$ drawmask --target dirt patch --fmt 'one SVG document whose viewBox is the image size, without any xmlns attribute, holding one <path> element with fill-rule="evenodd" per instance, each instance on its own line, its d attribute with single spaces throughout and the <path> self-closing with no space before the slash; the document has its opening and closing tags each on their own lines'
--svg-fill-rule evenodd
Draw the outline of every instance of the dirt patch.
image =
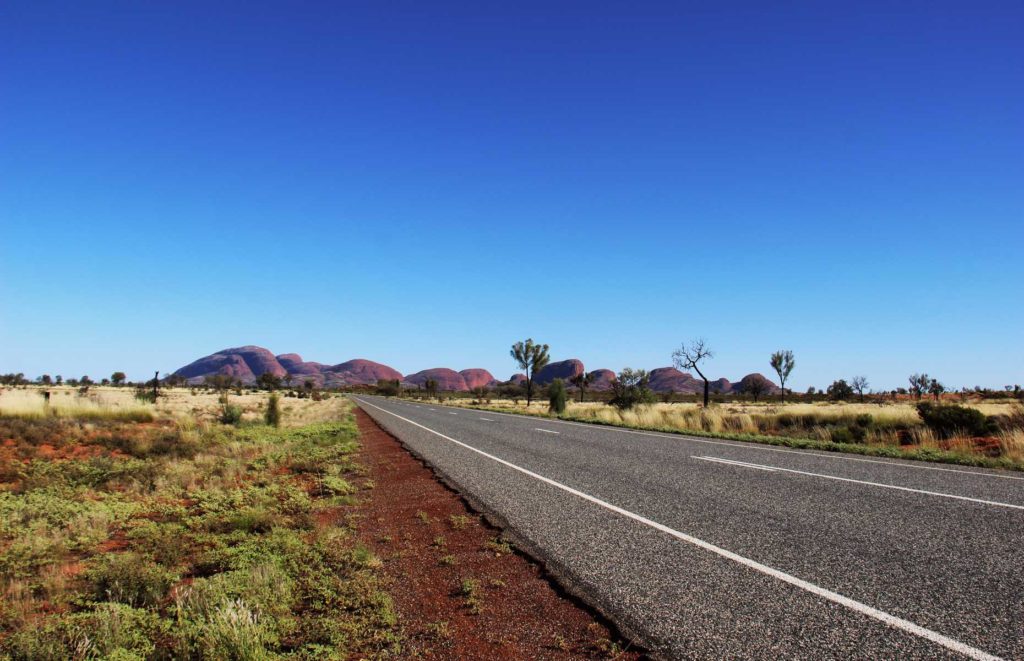
<svg viewBox="0 0 1024 661">
<path fill-rule="evenodd" d="M 380 559 L 406 637 L 405 656 L 439 659 L 643 659 L 647 656 L 618 637 L 603 620 L 559 591 L 538 564 L 512 550 L 499 531 L 489 525 L 456 494 L 437 480 L 432 471 L 414 457 L 360 409 L 356 411 L 362 446 L 360 458 L 374 487 L 355 509 L 362 522 L 359 526 L 361 539 Z"/>
</svg>

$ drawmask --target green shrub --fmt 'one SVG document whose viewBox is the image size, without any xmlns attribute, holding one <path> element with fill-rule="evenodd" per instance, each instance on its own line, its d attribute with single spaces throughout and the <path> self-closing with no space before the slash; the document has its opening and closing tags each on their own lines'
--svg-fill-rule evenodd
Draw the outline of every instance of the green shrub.
<svg viewBox="0 0 1024 661">
<path fill-rule="evenodd" d="M 997 425 L 978 410 L 957 405 L 936 405 L 926 402 L 917 403 L 917 411 L 925 424 L 939 439 L 947 439 L 960 434 L 976 437 L 997 434 Z"/>
<path fill-rule="evenodd" d="M 555 378 L 548 387 L 549 405 L 549 411 L 559 415 L 565 412 L 566 407 L 567 393 L 566 389 L 562 380 Z"/>
<path fill-rule="evenodd" d="M 618 375 L 611 385 L 612 396 L 608 403 L 622 410 L 630 409 L 638 405 L 652 403 L 655 399 L 654 393 L 648 388 L 649 376 L 645 370 L 634 370 L 630 368 L 625 368 Z"/>
<path fill-rule="evenodd" d="M 223 403 L 220 418 L 220 422 L 224 424 L 237 425 L 241 422 L 243 410 L 239 406 L 227 403 Z"/>
<path fill-rule="evenodd" d="M 97 601 L 109 601 L 121 603 L 136 607 L 154 606 L 163 598 L 176 578 L 173 574 L 147 557 L 134 552 L 127 552 L 104 555 L 98 564 L 88 570 L 87 577 L 91 585 L 92 596 Z"/>
<path fill-rule="evenodd" d="M 267 409 L 264 416 L 265 424 L 275 427 L 279 427 L 281 419 L 280 398 L 276 392 L 271 394 L 268 400 Z"/>
</svg>

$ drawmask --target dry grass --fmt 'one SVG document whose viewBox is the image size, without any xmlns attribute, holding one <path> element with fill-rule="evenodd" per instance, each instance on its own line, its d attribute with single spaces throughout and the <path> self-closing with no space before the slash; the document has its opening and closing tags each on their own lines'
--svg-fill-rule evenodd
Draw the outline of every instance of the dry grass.
<svg viewBox="0 0 1024 661">
<path fill-rule="evenodd" d="M 940 441 L 923 424 L 913 402 L 857 403 L 794 403 L 790 404 L 737 402 L 715 405 L 705 409 L 695 403 L 657 403 L 624 411 L 600 402 L 572 402 L 562 417 L 573 420 L 640 429 L 741 437 L 751 440 L 767 437 L 806 439 L 816 442 L 848 445 L 856 444 L 862 447 L 952 454 L 970 458 L 986 456 L 970 438 L 956 438 Z M 999 455 L 1009 463 L 1024 464 L 1024 425 L 1015 422 L 1011 429 L 999 432 Z M 534 402 L 528 409 L 524 402 L 515 403 L 510 400 L 495 400 L 483 405 L 457 399 L 448 403 L 505 412 L 548 416 L 547 402 Z M 1024 420 L 1024 409 L 1015 401 L 966 403 L 988 416 L 1000 416 L 1006 419 Z"/>
<path fill-rule="evenodd" d="M 81 394 L 76 388 L 62 387 L 29 387 L 0 389 L 0 417 L 16 417 L 26 419 L 36 419 L 48 416 L 82 420 L 122 420 L 140 422 L 169 418 L 186 425 L 215 422 L 220 414 L 221 406 L 218 393 L 201 389 L 180 388 L 162 389 L 156 405 L 136 399 L 134 388 L 91 386 L 86 394 Z M 337 395 L 326 395 L 322 401 L 284 397 L 280 400 L 283 427 L 296 427 L 338 419 L 347 411 L 345 398 Z M 248 422 L 262 422 L 269 393 L 244 391 L 240 394 L 229 391 L 229 402 L 242 408 L 242 420 Z M 49 407 L 43 396 L 44 390 L 51 393 Z"/>
</svg>

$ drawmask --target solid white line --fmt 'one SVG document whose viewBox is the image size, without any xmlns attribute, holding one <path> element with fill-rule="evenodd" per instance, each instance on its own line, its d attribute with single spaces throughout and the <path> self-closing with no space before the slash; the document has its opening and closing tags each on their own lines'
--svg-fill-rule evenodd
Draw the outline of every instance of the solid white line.
<svg viewBox="0 0 1024 661">
<path fill-rule="evenodd" d="M 539 428 L 535 428 L 536 431 L 538 431 L 551 434 L 560 434 L 560 432 L 556 431 Z"/>
<path fill-rule="evenodd" d="M 762 465 L 736 461 L 716 457 L 696 456 L 691 455 L 692 458 L 721 463 L 727 463 L 752 468 L 784 472 L 858 484 L 922 494 L 972 502 L 987 505 L 1024 510 L 1024 506 L 957 495 L 894 485 L 842 477 L 805 471 L 775 466 Z"/>
<path fill-rule="evenodd" d="M 542 482 L 625 517 L 646 525 L 676 538 L 801 589 L 889 625 L 925 639 L 978 661 L 1003 661 L 996 656 L 916 624 L 763 564 L 646 518 L 485 452 L 376 405 L 357 400 L 364 404 L 382 411 L 462 447 Z"/>
<path fill-rule="evenodd" d="M 980 477 L 986 477 L 1024 481 L 1024 476 L 935 466 L 914 460 L 900 459 L 887 460 L 859 457 L 840 452 L 823 453 L 810 450 L 783 448 L 755 442 L 751 442 L 715 440 L 688 435 L 684 432 L 676 434 L 645 431 L 616 426 L 552 419 L 547 419 L 546 422 L 583 427 L 595 430 L 630 434 L 747 449 L 817 457 L 831 459 L 887 465 L 891 467 L 957 473 Z M 489 411 L 493 414 L 522 419 L 539 418 L 535 416 Z"/>
<path fill-rule="evenodd" d="M 720 458 L 700 456 L 691 456 L 691 458 L 699 459 L 717 463 L 739 466 L 748 468 L 752 468 L 765 471 L 774 472 L 776 469 L 764 466 Z"/>
</svg>

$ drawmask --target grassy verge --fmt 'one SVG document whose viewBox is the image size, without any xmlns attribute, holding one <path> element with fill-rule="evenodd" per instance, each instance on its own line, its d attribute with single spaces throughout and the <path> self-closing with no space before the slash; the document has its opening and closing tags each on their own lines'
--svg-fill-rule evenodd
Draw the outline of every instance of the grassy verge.
<svg viewBox="0 0 1024 661">
<path fill-rule="evenodd" d="M 903 459 L 988 468 L 1024 471 L 1024 463 L 1007 457 L 992 457 L 932 448 L 906 448 L 899 446 L 856 443 L 844 443 L 814 439 L 749 433 L 712 432 L 698 429 L 682 429 L 652 425 L 634 425 L 573 415 L 569 413 L 558 416 L 540 411 L 502 408 L 459 403 L 459 407 L 487 411 L 569 421 L 573 422 L 685 436 L 694 436 L 757 443 L 791 448 L 855 454 L 864 456 Z"/>
<path fill-rule="evenodd" d="M 197 659 L 374 658 L 394 654 L 399 648 L 393 608 L 380 583 L 378 561 L 359 543 L 343 518 L 362 470 L 352 459 L 358 433 L 350 413 L 340 422 L 319 423 L 298 428 L 198 426 L 168 422 L 140 425 L 99 418 L 88 420 L 0 418 L 0 526 L 0 659 L 116 659 L 193 658 Z"/>
</svg>

